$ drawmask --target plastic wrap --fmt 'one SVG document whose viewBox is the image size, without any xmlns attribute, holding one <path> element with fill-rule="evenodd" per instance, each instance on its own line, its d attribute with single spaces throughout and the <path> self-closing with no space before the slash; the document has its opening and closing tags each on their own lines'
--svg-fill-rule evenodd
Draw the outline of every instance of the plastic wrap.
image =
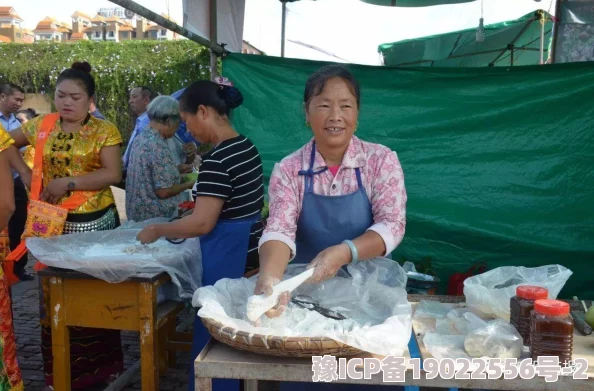
<svg viewBox="0 0 594 391">
<path fill-rule="evenodd" d="M 379 258 L 348 266 L 348 274 L 341 269 L 334 278 L 318 284 L 305 283 L 294 291 L 292 296 L 307 295 L 317 300 L 320 306 L 336 311 L 345 316 L 345 320 L 337 321 L 326 318 L 317 312 L 303 309 L 292 303 L 279 318 L 268 319 L 265 315 L 261 317 L 259 327 L 246 320 L 246 302 L 253 293 L 258 275 L 248 278 L 219 280 L 214 286 L 202 287 L 195 292 L 193 305 L 200 308 L 198 315 L 203 318 L 211 318 L 235 330 L 255 334 L 283 337 L 327 337 L 370 353 L 384 355 L 402 355 L 410 339 L 412 330 L 411 317 L 412 310 L 405 291 L 406 275 L 401 266 L 389 259 Z M 290 264 L 283 279 L 287 279 L 305 271 L 305 265 L 294 265 Z"/>
<path fill-rule="evenodd" d="M 169 221 L 166 219 L 158 218 L 139 223 L 130 222 L 114 230 L 77 233 L 48 238 L 27 238 L 27 249 L 41 262 L 48 266 L 79 271 L 111 283 L 122 282 L 140 272 L 155 272 L 160 271 L 168 273 L 179 294 L 181 299 L 191 299 L 194 291 L 200 287 L 202 275 L 202 264 L 199 238 L 188 239 L 181 244 L 173 244 L 162 238 L 149 245 L 143 245 L 135 239 L 144 225 Z"/>
<path fill-rule="evenodd" d="M 550 299 L 555 299 L 573 272 L 561 265 L 549 265 L 540 267 L 532 268 L 510 266 L 497 268 L 481 274 L 467 278 L 464 282 L 464 293 L 468 307 L 474 311 L 489 316 L 494 316 L 509 321 L 510 313 L 510 300 L 516 293 L 516 288 L 520 285 L 534 285 L 548 288 Z"/>
<path fill-rule="evenodd" d="M 471 357 L 484 357 L 501 359 L 510 358 L 521 358 L 523 347 L 523 339 L 514 327 L 502 319 L 497 319 L 488 323 L 483 327 L 478 328 L 467 334 L 464 343 L 464 347 L 467 354 Z"/>
</svg>

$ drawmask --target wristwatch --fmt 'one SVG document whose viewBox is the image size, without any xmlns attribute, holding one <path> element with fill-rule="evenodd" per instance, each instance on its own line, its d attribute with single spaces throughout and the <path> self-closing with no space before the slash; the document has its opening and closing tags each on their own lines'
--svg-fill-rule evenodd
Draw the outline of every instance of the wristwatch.
<svg viewBox="0 0 594 391">
<path fill-rule="evenodd" d="M 69 191 L 71 191 L 75 190 L 75 183 L 71 181 L 71 182 L 68 183 L 67 187 Z"/>
</svg>

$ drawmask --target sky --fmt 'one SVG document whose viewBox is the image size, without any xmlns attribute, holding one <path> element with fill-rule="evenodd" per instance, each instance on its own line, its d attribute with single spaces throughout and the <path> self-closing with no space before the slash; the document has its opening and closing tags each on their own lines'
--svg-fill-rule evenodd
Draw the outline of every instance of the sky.
<svg viewBox="0 0 594 391">
<path fill-rule="evenodd" d="M 371 5 L 357 0 L 303 0 L 288 4 L 285 56 L 295 58 L 377 65 L 381 59 L 376 49 L 380 44 L 454 31 L 478 26 L 481 15 L 481 5 L 485 25 L 518 18 L 537 9 L 543 9 L 554 14 L 555 0 L 480 0 L 470 3 L 418 8 L 383 7 Z M 246 0 L 243 39 L 270 55 L 280 56 L 281 22 L 282 7 L 279 0 Z M 27 28 L 34 29 L 37 22 L 47 16 L 70 22 L 70 16 L 76 9 L 92 16 L 102 7 L 115 7 L 114 3 L 104 0 L 4 0 L 1 5 L 12 5 L 24 20 Z M 182 0 L 135 0 L 140 4 L 158 13 L 169 13 L 173 19 L 181 23 L 183 19 Z M 318 47 L 321 51 L 309 49 L 303 45 Z"/>
</svg>

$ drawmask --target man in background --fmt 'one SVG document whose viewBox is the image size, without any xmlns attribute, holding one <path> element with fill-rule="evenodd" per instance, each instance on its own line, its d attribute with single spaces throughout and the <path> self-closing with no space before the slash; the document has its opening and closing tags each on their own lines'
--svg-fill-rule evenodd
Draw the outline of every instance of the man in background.
<svg viewBox="0 0 594 391">
<path fill-rule="evenodd" d="M 10 249 L 13 250 L 20 244 L 22 235 L 24 231 L 27 218 L 27 213 L 28 195 L 24 184 L 19 175 L 13 169 L 15 207 L 15 211 L 10 220 L 9 219 L 8 230 L 10 245 Z M 20 127 L 22 123 L 14 116 L 21 108 L 25 98 L 24 90 L 20 87 L 14 84 L 9 83 L 0 86 L 0 123 L 4 129 L 9 132 Z M 25 268 L 28 258 L 26 254 L 14 264 L 14 274 L 22 281 L 35 279 L 32 275 L 25 272 Z"/>
</svg>

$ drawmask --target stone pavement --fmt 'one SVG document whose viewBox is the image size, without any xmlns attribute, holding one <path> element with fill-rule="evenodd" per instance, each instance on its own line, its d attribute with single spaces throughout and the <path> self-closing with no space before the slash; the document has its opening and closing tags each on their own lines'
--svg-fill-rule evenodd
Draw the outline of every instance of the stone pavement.
<svg viewBox="0 0 594 391">
<path fill-rule="evenodd" d="M 26 391 L 40 391 L 44 388 L 43 373 L 43 364 L 40 345 L 41 340 L 39 319 L 38 282 L 36 277 L 36 281 L 21 282 L 12 288 L 13 302 L 14 326 L 17 341 L 17 348 L 19 365 L 21 369 Z M 165 375 L 161 377 L 159 390 L 166 391 L 187 391 L 187 380 L 191 361 L 189 353 L 178 351 L 177 364 L 174 368 L 169 368 Z M 124 352 L 124 358 L 125 370 L 139 360 L 140 356 L 138 332 L 122 332 L 122 344 Z M 140 375 L 138 372 L 124 389 L 124 391 L 141 390 Z M 100 387 L 96 390 L 101 390 L 106 387 Z"/>
</svg>

